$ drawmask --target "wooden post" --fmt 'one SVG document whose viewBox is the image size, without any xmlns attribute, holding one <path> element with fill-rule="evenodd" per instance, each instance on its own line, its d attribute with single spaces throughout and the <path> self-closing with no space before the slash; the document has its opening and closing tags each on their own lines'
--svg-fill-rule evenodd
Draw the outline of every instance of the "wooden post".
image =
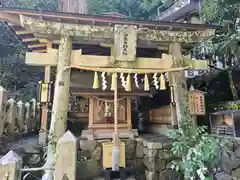
<svg viewBox="0 0 240 180">
<path fill-rule="evenodd" d="M 77 140 L 75 136 L 69 131 L 68 131 L 58 140 L 57 147 L 56 162 L 55 166 L 54 179 L 59 180 L 65 179 L 72 180 L 76 180 L 76 172 L 77 152 Z"/>
<path fill-rule="evenodd" d="M 128 130 L 132 130 L 131 119 L 132 106 L 131 102 L 131 98 L 127 98 L 127 120 Z"/>
<path fill-rule="evenodd" d="M 42 107 L 41 122 L 41 126 L 39 134 L 39 144 L 46 145 L 47 139 L 47 130 L 48 114 L 48 109 L 49 107 L 47 103 L 45 104 L 43 104 Z M 51 81 L 51 66 L 45 66 L 45 72 L 44 79 L 44 83 L 50 83 Z M 48 40 L 47 46 L 48 50 L 52 48 L 52 43 L 49 41 Z"/>
<path fill-rule="evenodd" d="M 21 176 L 22 160 L 16 153 L 11 150 L 4 156 L 0 159 L 0 177 L 4 180 L 21 180 Z"/>
<path fill-rule="evenodd" d="M 173 72 L 169 73 L 171 82 L 171 84 L 173 87 L 175 103 L 175 107 L 171 107 L 173 111 L 172 114 L 173 118 L 175 116 L 174 114 L 176 111 L 176 116 L 179 129 L 180 128 L 180 124 L 184 110 L 185 105 L 183 104 L 187 102 L 187 87 L 186 83 L 185 72 L 183 71 L 179 71 L 177 72 Z M 180 43 L 175 42 L 169 45 L 169 54 L 172 54 L 174 59 L 173 60 L 173 66 L 176 67 L 180 67 L 184 65 L 181 47 Z"/>
<path fill-rule="evenodd" d="M 16 115 L 16 101 L 12 98 L 8 100 L 7 103 L 9 108 L 8 109 L 7 115 L 8 129 L 7 127 L 8 132 L 10 135 L 14 135 L 15 133 L 16 121 L 15 123 Z"/>
<path fill-rule="evenodd" d="M 18 108 L 17 117 L 19 125 L 19 130 L 21 135 L 23 132 L 24 117 L 24 104 L 21 100 L 17 102 L 17 110 Z"/>
<path fill-rule="evenodd" d="M 93 97 L 89 97 L 89 116 L 88 120 L 89 118 L 88 128 L 92 128 L 94 119 L 94 101 Z"/>
</svg>

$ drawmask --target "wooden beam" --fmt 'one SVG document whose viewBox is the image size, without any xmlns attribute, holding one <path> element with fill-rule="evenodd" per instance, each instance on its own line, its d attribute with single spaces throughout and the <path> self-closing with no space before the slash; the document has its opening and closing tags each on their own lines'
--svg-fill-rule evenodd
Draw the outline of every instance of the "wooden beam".
<svg viewBox="0 0 240 180">
<path fill-rule="evenodd" d="M 33 52 L 38 53 L 46 53 L 48 51 L 45 49 L 41 49 L 39 50 L 33 50 Z"/>
<path fill-rule="evenodd" d="M 171 68 L 172 63 L 172 59 L 173 59 L 171 55 L 164 54 L 163 53 L 162 58 L 136 58 L 136 61 L 131 63 L 119 61 L 116 61 L 115 65 L 116 67 L 129 68 L 150 68 L 157 69 L 161 68 L 162 69 Z M 72 50 L 71 65 L 75 66 L 79 66 L 100 67 L 112 67 L 112 63 L 113 57 L 111 56 L 107 56 L 85 55 L 81 55 L 81 50 Z M 52 66 L 56 66 L 57 49 L 51 49 L 48 53 L 44 54 L 34 53 L 26 53 L 26 56 L 25 63 L 29 65 L 38 66 L 44 66 L 48 65 Z"/>
<path fill-rule="evenodd" d="M 38 38 L 29 38 L 25 39 L 22 39 L 23 42 L 27 42 L 38 41 Z"/>
<path fill-rule="evenodd" d="M 16 25 L 20 25 L 20 23 L 19 16 L 13 15 L 8 13 L 0 12 L 0 19 L 7 20 L 9 24 L 10 23 Z"/>
<path fill-rule="evenodd" d="M 115 66 L 116 67 L 128 68 L 151 69 L 170 69 L 173 63 L 173 57 L 172 55 L 162 54 L 162 58 L 136 58 L 136 61 L 131 63 L 123 62 L 116 61 Z M 113 66 L 110 61 L 114 58 L 110 56 L 83 55 L 82 54 L 81 50 L 72 50 L 71 65 L 73 66 L 77 66 L 100 67 L 113 67 Z M 26 54 L 25 63 L 29 65 L 36 66 L 45 66 L 49 65 L 52 66 L 56 66 L 57 62 L 56 63 L 58 49 L 48 49 L 47 52 L 49 52 L 44 54 L 42 53 L 27 52 Z M 207 60 L 198 60 L 186 59 L 188 60 L 183 62 L 188 66 L 190 66 L 194 69 L 206 69 L 208 68 L 207 64 Z"/>
<path fill-rule="evenodd" d="M 184 63 L 190 66 L 194 69 L 207 69 L 209 68 L 208 64 L 209 66 L 209 60 L 202 60 L 192 59 L 188 56 L 183 56 Z"/>
<path fill-rule="evenodd" d="M 57 55 L 58 50 L 56 49 L 55 49 L 48 50 L 48 53 L 42 53 L 28 52 L 26 53 L 25 62 L 27 65 L 38 66 L 56 66 L 57 62 L 56 59 L 57 61 Z"/>
<path fill-rule="evenodd" d="M 45 44 L 43 43 L 47 44 L 49 40 L 45 39 L 39 39 L 39 42 L 43 44 Z"/>
<path fill-rule="evenodd" d="M 34 44 L 32 45 L 28 45 L 28 48 L 31 48 L 29 49 L 33 48 L 46 47 L 48 45 L 46 44 Z"/>
<path fill-rule="evenodd" d="M 131 63 L 123 62 L 116 61 L 116 64 L 113 64 L 117 67 L 127 68 L 158 69 L 166 69 L 171 68 L 173 61 L 173 56 L 171 55 L 164 54 L 163 53 L 162 58 L 136 58 L 136 61 Z M 71 65 L 73 66 L 77 66 L 100 67 L 112 67 L 111 60 L 114 57 L 108 56 L 85 55 L 82 55 L 82 51 L 80 50 L 72 50 Z M 27 52 L 26 55 L 25 63 L 29 65 L 36 66 L 56 66 L 57 62 L 56 60 L 57 58 L 57 54 L 58 50 L 56 49 L 47 49 L 47 53 L 43 54 L 41 53 Z M 188 58 L 185 62 L 185 58 L 184 57 L 184 62 L 187 66 L 191 66 L 193 70 L 194 69 L 207 69 L 208 67 L 208 61 L 206 60 L 194 60 Z"/>
<path fill-rule="evenodd" d="M 31 32 L 25 31 L 15 31 L 16 35 L 22 35 L 29 34 L 33 34 Z"/>
<path fill-rule="evenodd" d="M 49 34 L 49 36 L 62 34 L 62 32 L 68 32 L 69 36 L 74 36 L 87 37 L 88 39 L 95 38 L 105 38 L 114 39 L 114 27 L 104 26 L 87 25 L 79 24 L 74 24 L 54 22 L 47 21 L 36 19 L 22 15 L 20 15 L 21 26 L 25 28 L 33 33 L 45 33 Z M 215 30 L 206 29 L 197 31 L 189 31 L 185 33 L 181 31 L 160 30 L 156 30 L 145 28 L 138 28 L 138 40 L 155 41 L 159 41 L 170 42 L 174 41 L 179 42 L 187 42 L 191 43 L 200 41 L 207 38 L 215 34 Z"/>
</svg>

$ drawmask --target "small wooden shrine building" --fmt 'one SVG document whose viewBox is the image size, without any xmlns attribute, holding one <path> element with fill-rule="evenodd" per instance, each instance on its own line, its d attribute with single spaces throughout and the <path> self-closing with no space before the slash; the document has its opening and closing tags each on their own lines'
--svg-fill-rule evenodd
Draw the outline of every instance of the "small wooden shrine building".
<svg viewBox="0 0 240 180">
<path fill-rule="evenodd" d="M 184 72 L 188 67 L 195 68 L 207 68 L 208 62 L 204 60 L 199 61 L 186 58 L 182 55 L 200 41 L 214 35 L 215 30 L 215 26 L 208 25 L 136 20 L 105 16 L 95 16 L 58 12 L 42 12 L 24 9 L 4 8 L 0 8 L 0 18 L 8 23 L 8 24 L 28 47 L 32 52 L 26 53 L 25 64 L 33 66 L 45 66 L 45 83 L 51 82 L 50 75 L 51 67 L 57 67 L 57 72 L 55 81 L 55 90 L 53 103 L 52 107 L 53 111 L 51 120 L 56 119 L 56 129 L 53 133 L 58 137 L 64 133 L 66 128 L 66 123 L 69 106 L 69 94 L 76 94 L 80 95 L 88 100 L 88 130 L 82 133 L 91 138 L 99 138 L 104 137 L 109 134 L 112 137 L 113 126 L 111 116 L 111 104 L 113 100 L 113 93 L 110 89 L 111 83 L 111 72 L 117 73 L 119 86 L 118 100 L 118 108 L 120 136 L 127 137 L 131 137 L 138 134 L 132 129 L 131 120 L 131 96 L 147 96 L 151 95 L 153 87 L 144 87 L 146 84 L 146 73 L 151 74 L 157 74 L 163 84 L 163 74 L 168 76 L 169 83 L 173 92 L 175 102 L 171 104 L 171 114 L 172 122 L 180 122 L 183 109 L 183 97 L 185 97 L 187 91 Z M 46 114 L 43 110 L 42 121 L 42 133 L 46 133 Z M 126 90 L 122 79 L 129 79 L 131 89 Z M 95 82 L 94 88 L 99 87 L 99 89 L 93 89 L 92 86 Z M 47 103 L 42 107 L 47 109 Z M 153 83 L 150 78 L 149 86 Z M 138 78 L 133 76 L 139 73 Z M 139 87 L 136 86 L 139 81 Z"/>
</svg>

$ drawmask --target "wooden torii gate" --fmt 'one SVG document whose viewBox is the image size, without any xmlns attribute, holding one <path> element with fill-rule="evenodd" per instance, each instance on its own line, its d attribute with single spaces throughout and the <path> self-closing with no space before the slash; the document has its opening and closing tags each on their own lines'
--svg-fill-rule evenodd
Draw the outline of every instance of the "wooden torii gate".
<svg viewBox="0 0 240 180">
<path fill-rule="evenodd" d="M 204 60 L 199 61 L 185 58 L 182 53 L 198 42 L 214 35 L 215 26 L 195 24 L 174 23 L 170 22 L 142 21 L 138 21 L 119 18 L 91 16 L 67 13 L 53 12 L 40 12 L 32 10 L 5 8 L 0 8 L 0 18 L 8 22 L 8 23 L 27 46 L 34 51 L 26 53 L 25 63 L 34 66 L 45 66 L 45 80 L 49 81 L 50 67 L 57 66 L 57 72 L 55 84 L 55 88 L 52 119 L 54 123 L 50 124 L 55 127 L 51 133 L 58 139 L 65 131 L 68 108 L 70 77 L 71 69 L 66 70 L 66 66 L 77 67 L 123 68 L 161 70 L 165 73 L 171 69 L 181 70 L 169 72 L 169 79 L 174 91 L 175 105 L 172 105 L 172 119 L 176 119 L 176 122 L 180 122 L 182 118 L 183 104 L 187 93 L 185 75 L 183 70 L 185 67 L 200 68 L 202 69 L 207 68 L 208 61 Z M 89 55 L 83 54 L 81 49 L 73 49 L 73 44 L 82 44 L 106 46 L 110 47 L 112 51 L 111 55 L 107 56 Z M 148 58 L 136 57 L 136 51 L 138 47 L 145 48 L 154 48 L 166 52 L 160 56 Z M 46 117 L 42 124 L 42 129 L 46 131 Z"/>
</svg>

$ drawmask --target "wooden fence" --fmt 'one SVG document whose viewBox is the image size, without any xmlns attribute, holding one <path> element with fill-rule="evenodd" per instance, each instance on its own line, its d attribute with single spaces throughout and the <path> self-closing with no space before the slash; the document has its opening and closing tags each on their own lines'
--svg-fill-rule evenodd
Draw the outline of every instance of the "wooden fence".
<svg viewBox="0 0 240 180">
<path fill-rule="evenodd" d="M 28 102 L 24 102 L 20 100 L 18 101 L 12 98 L 8 99 L 7 100 L 8 95 L 7 91 L 1 86 L 0 87 L 0 135 L 1 143 L 0 145 L 3 146 L 3 140 L 6 141 L 11 139 L 15 137 L 20 137 L 23 135 L 34 132 L 38 131 L 40 127 L 40 121 L 41 117 L 40 112 L 40 107 L 37 103 L 36 99 L 33 98 L 32 100 Z"/>
</svg>

